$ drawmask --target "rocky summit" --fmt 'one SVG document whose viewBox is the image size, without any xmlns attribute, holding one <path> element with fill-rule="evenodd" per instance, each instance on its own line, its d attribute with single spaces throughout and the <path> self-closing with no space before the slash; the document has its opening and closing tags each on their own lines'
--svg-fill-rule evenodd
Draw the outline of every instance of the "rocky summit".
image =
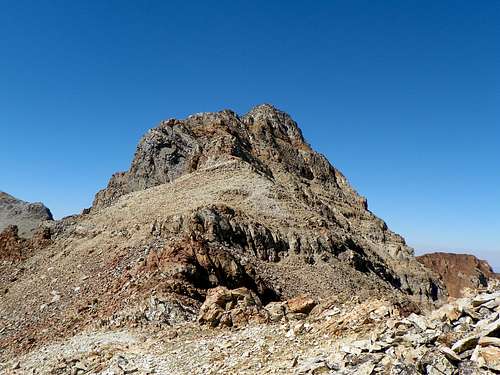
<svg viewBox="0 0 500 375">
<path fill-rule="evenodd" d="M 107 187 L 96 194 L 92 207 L 79 215 L 42 223 L 31 240 L 22 240 L 13 226 L 0 241 L 6 255 L 0 259 L 0 372 L 19 374 L 155 374 L 315 374 L 324 373 L 357 374 L 387 373 L 402 374 L 455 374 L 461 371 L 496 371 L 498 294 L 493 284 L 437 318 L 429 312 L 446 301 L 447 289 L 436 274 L 415 259 L 411 248 L 368 209 L 367 199 L 357 194 L 340 172 L 308 145 L 296 123 L 285 113 L 269 105 L 260 105 L 241 117 L 230 110 L 197 114 L 182 120 L 172 119 L 160 123 L 141 139 L 129 170 L 112 175 Z"/>
<path fill-rule="evenodd" d="M 269 105 L 260 105 L 241 117 L 231 111 L 193 115 L 184 120 L 169 119 L 148 132 L 139 143 L 129 171 L 115 174 L 105 189 L 97 193 L 92 210 L 97 216 L 102 212 L 114 212 L 118 216 L 127 216 L 116 211 L 125 204 L 130 209 L 146 213 L 145 222 L 151 225 L 151 238 L 169 242 L 160 257 L 162 261 L 174 262 L 182 268 L 196 264 L 196 273 L 184 272 L 183 276 L 194 286 L 203 278 L 205 285 L 248 286 L 266 300 L 292 296 L 302 292 L 312 292 L 318 295 L 328 295 L 335 292 L 357 293 L 361 290 L 393 290 L 424 300 L 436 300 L 442 296 L 442 286 L 413 258 L 413 250 L 406 245 L 402 237 L 390 231 L 385 223 L 368 210 L 366 199 L 355 192 L 341 173 L 331 165 L 325 157 L 313 151 L 304 139 L 299 128 L 289 115 Z"/>
</svg>

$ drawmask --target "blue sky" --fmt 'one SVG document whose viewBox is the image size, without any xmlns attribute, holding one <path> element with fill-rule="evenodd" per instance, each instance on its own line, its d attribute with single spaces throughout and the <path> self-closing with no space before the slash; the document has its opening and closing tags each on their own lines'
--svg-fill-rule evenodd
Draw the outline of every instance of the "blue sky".
<svg viewBox="0 0 500 375">
<path fill-rule="evenodd" d="M 96 191 L 105 186 L 112 172 L 127 169 L 140 135 L 163 119 L 228 108 L 243 114 L 256 104 L 269 102 L 286 111 L 297 120 L 309 142 L 345 174 L 356 189 L 368 198 L 369 207 L 418 250 L 468 251 L 490 260 L 500 271 L 500 1 L 319 1 L 315 2 L 241 1 L 194 2 L 182 1 L 0 1 L 0 92 L 1 162 L 0 189 L 26 200 L 46 202 L 57 218 L 74 213 L 90 205 Z"/>
</svg>

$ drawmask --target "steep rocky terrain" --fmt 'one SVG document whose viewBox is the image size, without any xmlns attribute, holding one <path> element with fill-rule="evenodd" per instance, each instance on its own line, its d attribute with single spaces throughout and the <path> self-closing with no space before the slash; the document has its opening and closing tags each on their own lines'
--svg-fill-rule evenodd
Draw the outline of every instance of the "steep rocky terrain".
<svg viewBox="0 0 500 375">
<path fill-rule="evenodd" d="M 491 280 L 499 278 L 499 275 L 495 274 L 492 268 L 487 261 L 479 259 L 472 255 L 451 253 L 435 252 L 416 257 L 418 261 L 436 273 L 444 283 L 450 296 L 455 297 L 461 297 L 465 288 L 477 288 L 483 286 L 487 286 Z"/>
<path fill-rule="evenodd" d="M 305 141 L 296 123 L 286 114 L 268 105 L 260 105 L 241 118 L 231 111 L 193 115 L 184 120 L 169 119 L 148 132 L 140 142 L 129 171 L 115 174 L 110 181 L 108 187 L 97 194 L 93 206 L 94 213 L 116 202 L 125 194 L 165 184 L 174 187 L 187 179 L 200 181 L 196 188 L 216 192 L 218 197 L 206 203 L 182 202 L 185 208 L 191 206 L 190 210 L 177 211 L 175 217 L 154 217 L 153 234 L 160 237 L 176 235 L 183 242 L 187 238 L 216 252 L 221 245 L 226 246 L 224 254 L 234 253 L 228 261 L 233 262 L 232 267 L 240 268 L 249 262 L 244 257 L 250 256 L 266 263 L 264 268 L 279 268 L 284 263 L 295 261 L 290 255 L 298 255 L 297 274 L 294 282 L 299 289 L 308 288 L 300 282 L 311 281 L 310 276 L 303 280 L 303 263 L 321 268 L 333 264 L 347 265 L 346 272 L 356 271 L 374 276 L 375 282 L 424 299 L 437 299 L 441 294 L 440 288 L 413 258 L 413 250 L 407 247 L 402 237 L 391 232 L 383 221 L 373 215 L 367 208 L 367 201 L 352 189 L 343 175 L 321 155 L 313 151 Z M 290 284 L 284 280 L 265 280 L 274 293 L 291 294 L 286 289 Z M 336 278 L 336 272 L 321 270 L 325 275 L 314 288 L 315 292 L 332 288 L 322 280 Z M 243 271 L 234 269 L 222 270 L 225 275 L 205 275 L 214 278 Z M 194 201 L 205 192 L 200 191 L 189 199 Z M 272 274 L 277 277 L 285 273 L 272 270 Z M 237 285 L 241 280 L 226 280 Z"/>
<path fill-rule="evenodd" d="M 17 199 L 6 193 L 0 191 L 0 233 L 9 226 L 14 225 L 18 227 L 18 235 L 23 238 L 31 238 L 31 237 L 41 222 L 48 220 L 53 220 L 50 210 L 41 203 L 30 203 Z"/>
<path fill-rule="evenodd" d="M 302 319 L 316 303 L 334 298 L 339 306 L 376 298 L 388 301 L 403 315 L 446 297 L 446 289 L 429 270 L 418 262 L 402 237 L 390 231 L 385 223 L 368 210 L 367 201 L 352 189 L 343 175 L 306 143 L 298 126 L 288 115 L 268 105 L 260 105 L 241 117 L 230 111 L 198 114 L 182 120 L 169 119 L 148 132 L 139 143 L 130 170 L 112 176 L 107 188 L 97 193 L 92 208 L 81 214 L 53 222 L 44 221 L 33 240 L 23 242 L 11 227 L 4 242 L 10 256 L 0 259 L 0 360 L 12 359 L 24 353 L 35 353 L 51 343 L 89 332 L 103 332 L 126 342 L 132 337 L 132 329 L 173 326 L 197 331 L 201 325 L 236 328 L 250 324 L 266 324 L 272 321 L 273 304 L 300 298 L 286 305 L 309 306 L 293 309 L 290 319 Z M 113 336 L 116 329 L 125 329 L 125 336 Z"/>
</svg>

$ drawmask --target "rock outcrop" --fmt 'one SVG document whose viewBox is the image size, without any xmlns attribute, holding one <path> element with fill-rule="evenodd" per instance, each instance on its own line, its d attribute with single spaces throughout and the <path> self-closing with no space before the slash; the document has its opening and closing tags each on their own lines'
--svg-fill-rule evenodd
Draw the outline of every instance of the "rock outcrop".
<svg viewBox="0 0 500 375">
<path fill-rule="evenodd" d="M 18 227 L 14 225 L 10 225 L 0 233 L 0 261 L 9 261 L 18 262 L 28 257 L 32 252 L 43 248 L 49 245 L 51 237 L 50 229 L 45 227 L 39 227 L 33 234 L 31 239 L 26 239 L 19 236 Z"/>
<path fill-rule="evenodd" d="M 18 234 L 18 229 L 16 225 L 11 225 L 6 228 L 0 233 L 0 259 L 5 260 L 18 260 L 22 259 L 27 240 L 20 238 Z"/>
<path fill-rule="evenodd" d="M 470 288 L 474 289 L 487 286 L 491 279 L 499 279 L 499 275 L 494 273 L 492 268 L 487 261 L 478 259 L 474 255 L 436 252 L 416 257 L 418 261 L 436 273 L 440 277 L 447 289 L 450 297 L 461 297 L 465 288 Z"/>
<path fill-rule="evenodd" d="M 6 193 L 0 191 L 0 232 L 1 232 L 10 225 L 14 225 L 18 227 L 18 235 L 23 238 L 31 238 L 40 223 L 47 220 L 53 220 L 50 210 L 41 203 L 30 203 L 17 199 Z"/>
</svg>

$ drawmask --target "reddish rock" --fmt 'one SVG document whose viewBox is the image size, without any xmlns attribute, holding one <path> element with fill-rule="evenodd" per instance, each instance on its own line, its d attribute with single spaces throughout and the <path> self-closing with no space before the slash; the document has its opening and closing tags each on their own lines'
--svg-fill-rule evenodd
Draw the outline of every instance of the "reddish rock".
<svg viewBox="0 0 500 375">
<path fill-rule="evenodd" d="M 8 225 L 5 229 L 0 235 L 0 259 L 15 260 L 20 260 L 23 256 L 23 250 L 25 247 L 27 241 L 19 237 L 18 232 L 18 227 L 14 225 Z"/>
<path fill-rule="evenodd" d="M 291 299 L 287 301 L 288 308 L 291 313 L 303 313 L 308 314 L 317 304 L 315 300 L 308 295 L 302 294 Z"/>
<path fill-rule="evenodd" d="M 439 275 L 439 276 L 446 286 L 451 297 L 461 297 L 463 288 L 475 288 L 487 286 L 490 279 L 495 278 L 499 278 L 498 274 L 495 274 L 488 262 L 479 259 L 472 255 L 436 252 L 416 257 L 418 261 Z"/>
<path fill-rule="evenodd" d="M 47 246 L 51 243 L 51 234 L 49 228 L 40 227 L 35 232 L 32 239 L 28 240 L 19 236 L 19 231 L 17 225 L 8 225 L 0 234 L 0 259 L 15 261 L 19 261 L 26 258 L 30 254 L 38 249 L 41 249 Z"/>
</svg>

